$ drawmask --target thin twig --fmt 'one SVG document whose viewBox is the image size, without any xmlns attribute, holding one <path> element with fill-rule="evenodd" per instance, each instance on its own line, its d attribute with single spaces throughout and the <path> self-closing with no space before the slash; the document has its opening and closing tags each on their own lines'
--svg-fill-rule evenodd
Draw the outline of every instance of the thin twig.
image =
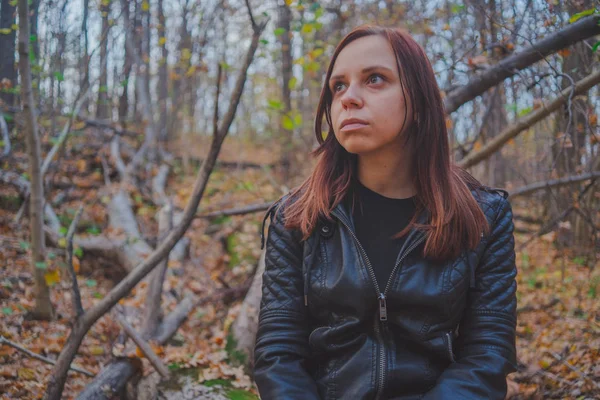
<svg viewBox="0 0 600 400">
<path fill-rule="evenodd" d="M 564 364 L 566 366 L 582 378 L 590 381 L 596 388 L 600 389 L 600 383 L 596 382 L 595 380 L 572 365 L 566 360 L 562 357 L 554 352 L 550 351 L 546 351 L 547 354 L 549 354 L 557 360 Z"/>
<path fill-rule="evenodd" d="M 81 300 L 80 290 L 79 290 L 76 273 L 73 264 L 73 237 L 83 211 L 83 204 L 82 202 L 69 228 L 66 239 L 67 243 L 67 262 L 72 280 L 73 300 L 73 304 L 76 315 L 75 322 L 84 312 Z"/>
<path fill-rule="evenodd" d="M 0 155 L 0 161 L 4 158 L 8 157 L 11 151 L 11 145 L 9 133 L 8 126 L 4 118 L 3 114 L 0 113 L 0 131 L 2 135 L 2 137 L 4 149 L 3 153 Z"/>
<path fill-rule="evenodd" d="M 165 378 L 169 378 L 169 372 L 167 368 L 145 340 L 120 316 L 116 317 L 118 322 L 132 339 L 139 347 L 146 357 L 154 367 L 160 375 Z"/>
<path fill-rule="evenodd" d="M 56 361 L 33 352 L 7 339 L 2 335 L 0 335 L 0 344 L 5 344 L 18 350 L 26 354 L 31 357 L 39 360 L 53 365 L 56 364 Z M 71 364 L 70 369 L 74 371 L 78 372 L 90 377 L 96 376 L 92 373 L 75 365 Z"/>
<path fill-rule="evenodd" d="M 272 204 L 272 202 L 268 202 L 264 203 L 261 203 L 249 205 L 250 206 L 232 208 L 228 209 L 205 213 L 204 214 L 196 215 L 195 218 L 212 218 L 224 216 L 240 215 L 257 212 L 263 211 L 268 209 Z"/>
</svg>

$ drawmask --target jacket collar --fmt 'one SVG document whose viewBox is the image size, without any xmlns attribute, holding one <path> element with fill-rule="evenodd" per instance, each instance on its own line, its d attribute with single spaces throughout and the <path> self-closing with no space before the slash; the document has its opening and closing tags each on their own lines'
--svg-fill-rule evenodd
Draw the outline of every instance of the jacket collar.
<svg viewBox="0 0 600 400">
<path fill-rule="evenodd" d="M 343 200 L 335 206 L 332 211 L 331 214 L 340 220 L 340 221 L 351 229 L 354 234 L 355 232 L 355 228 L 351 212 Z M 406 236 L 406 238 L 400 251 L 398 257 L 399 257 L 404 253 L 405 249 L 409 248 L 413 243 L 421 239 L 426 233 L 413 227 Z M 429 222 L 431 214 L 428 209 L 423 209 L 417 218 L 416 222 L 420 224 L 425 224 Z"/>
</svg>

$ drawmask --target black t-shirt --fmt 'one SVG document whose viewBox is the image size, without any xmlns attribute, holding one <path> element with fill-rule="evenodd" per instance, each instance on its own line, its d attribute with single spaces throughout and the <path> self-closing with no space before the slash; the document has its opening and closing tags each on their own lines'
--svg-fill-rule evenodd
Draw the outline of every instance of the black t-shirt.
<svg viewBox="0 0 600 400">
<path fill-rule="evenodd" d="M 396 261 L 398 255 L 407 235 L 397 239 L 391 239 L 392 236 L 405 228 L 412 218 L 415 212 L 415 196 L 409 198 L 397 199 L 386 197 L 364 186 L 356 178 L 354 186 L 356 195 L 360 201 L 355 202 L 354 209 L 352 213 L 356 235 L 362 245 L 373 268 L 380 290 L 384 291 Z M 352 204 L 351 195 L 348 204 Z"/>
</svg>

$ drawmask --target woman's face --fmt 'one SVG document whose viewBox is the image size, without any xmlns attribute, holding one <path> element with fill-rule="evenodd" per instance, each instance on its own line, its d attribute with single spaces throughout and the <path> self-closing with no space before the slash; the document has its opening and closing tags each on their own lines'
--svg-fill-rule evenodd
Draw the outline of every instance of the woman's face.
<svg viewBox="0 0 600 400">
<path fill-rule="evenodd" d="M 401 85 L 394 52 L 388 41 L 379 35 L 369 35 L 355 40 L 342 49 L 337 58 L 328 84 L 332 94 L 331 115 L 334 133 L 338 141 L 348 152 L 356 154 L 365 154 L 377 151 L 389 146 L 395 147 L 402 146 L 402 133 L 409 124 L 410 120 L 407 116 L 404 93 Z"/>
</svg>

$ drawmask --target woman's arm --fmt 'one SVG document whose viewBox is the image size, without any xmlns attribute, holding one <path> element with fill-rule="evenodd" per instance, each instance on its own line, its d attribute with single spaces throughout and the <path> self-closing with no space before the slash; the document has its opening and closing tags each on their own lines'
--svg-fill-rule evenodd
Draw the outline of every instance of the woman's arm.
<svg viewBox="0 0 600 400">
<path fill-rule="evenodd" d="M 263 400 L 292 399 L 319 399 L 316 384 L 305 368 L 306 359 L 309 355 L 307 309 L 303 302 L 302 255 L 302 245 L 296 236 L 284 228 L 282 210 L 280 210 L 270 224 L 266 246 L 265 263 L 262 286 L 262 297 L 259 316 L 259 322 L 254 354 L 254 379 Z"/>
<path fill-rule="evenodd" d="M 516 271 L 514 244 L 512 206 L 501 196 L 493 206 L 498 210 L 492 226 L 492 230 L 475 275 L 475 287 L 470 289 L 467 308 L 460 325 L 456 348 L 457 352 L 457 360 L 444 371 L 433 389 L 427 393 L 424 399 L 481 399 L 504 400 L 507 390 L 506 375 L 516 370 L 516 348 L 515 344 L 516 326 Z"/>
</svg>

